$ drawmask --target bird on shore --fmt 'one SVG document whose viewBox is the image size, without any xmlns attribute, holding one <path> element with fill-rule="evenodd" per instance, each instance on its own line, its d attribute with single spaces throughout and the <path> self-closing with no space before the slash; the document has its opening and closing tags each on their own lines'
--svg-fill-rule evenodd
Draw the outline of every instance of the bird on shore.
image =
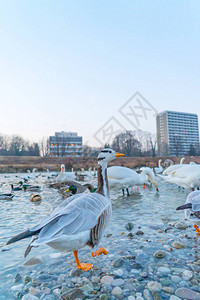
<svg viewBox="0 0 200 300">
<path fill-rule="evenodd" d="M 123 155 L 124 154 L 117 153 L 111 149 L 106 148 L 101 150 L 98 156 L 98 185 L 95 193 L 85 194 L 79 194 L 72 196 L 65 200 L 48 216 L 43 219 L 34 227 L 10 239 L 7 243 L 7 245 L 22 239 L 29 237 L 33 237 L 25 253 L 26 258 L 32 247 L 36 247 L 42 244 L 46 244 L 56 250 L 63 252 L 73 251 L 77 267 L 79 269 L 86 271 L 92 268 L 92 264 L 80 263 L 78 257 L 78 250 L 87 245 L 92 248 L 98 244 L 108 223 L 111 219 L 112 211 L 107 178 L 107 164 L 115 158 Z M 98 250 L 91 253 L 92 257 L 102 254 L 106 254 L 108 253 L 103 247 Z"/>
<path fill-rule="evenodd" d="M 200 230 L 197 224 L 200 225 L 200 191 L 192 191 L 187 197 L 185 204 L 180 206 L 175 209 L 178 210 L 184 210 L 185 215 L 185 219 L 187 219 L 193 222 L 193 226 L 196 230 L 197 233 L 200 234 Z"/>
<path fill-rule="evenodd" d="M 129 187 L 131 187 L 139 185 L 144 185 L 146 181 L 146 175 L 148 175 L 153 185 L 155 186 L 156 190 L 158 190 L 158 186 L 157 183 L 152 176 L 152 172 L 149 171 L 149 168 L 144 168 L 144 170 L 142 170 L 141 174 L 139 174 L 135 171 L 129 168 L 120 166 L 113 166 L 108 168 L 108 176 L 109 186 L 114 189 L 122 189 L 123 195 L 124 197 L 125 193 L 125 188 L 128 196 L 130 195 L 129 191 Z"/>
</svg>

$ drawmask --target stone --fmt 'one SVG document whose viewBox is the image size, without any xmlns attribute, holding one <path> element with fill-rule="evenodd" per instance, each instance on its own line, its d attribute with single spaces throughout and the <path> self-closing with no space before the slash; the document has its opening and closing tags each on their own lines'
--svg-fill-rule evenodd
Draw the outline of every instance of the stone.
<svg viewBox="0 0 200 300">
<path fill-rule="evenodd" d="M 80 269 L 74 268 L 76 269 L 72 269 L 70 272 L 70 276 L 73 277 L 80 277 L 80 275 L 84 272 Z"/>
<path fill-rule="evenodd" d="M 135 300 L 135 297 L 134 296 L 130 296 L 129 295 L 128 300 Z"/>
<path fill-rule="evenodd" d="M 193 278 L 193 272 L 189 271 L 190 270 L 186 270 L 184 271 L 182 276 L 183 280 L 187 281 Z"/>
<path fill-rule="evenodd" d="M 42 293 L 46 295 L 49 295 L 51 293 L 51 289 L 47 287 L 43 287 L 41 290 Z"/>
<path fill-rule="evenodd" d="M 148 289 L 145 289 L 143 293 L 144 298 L 147 300 L 153 300 L 153 296 L 152 295 Z"/>
<path fill-rule="evenodd" d="M 156 270 L 163 275 L 167 275 L 172 272 L 171 271 L 168 267 L 167 267 L 160 267 Z"/>
<path fill-rule="evenodd" d="M 21 275 L 19 273 L 17 274 L 16 275 L 14 281 L 16 283 L 21 281 L 22 279 Z"/>
<path fill-rule="evenodd" d="M 111 295 L 117 296 L 121 296 L 122 294 L 122 289 L 118 286 L 114 287 L 114 288 L 111 293 L 113 294 Z"/>
<path fill-rule="evenodd" d="M 141 272 L 140 275 L 141 277 L 146 278 L 148 277 L 148 273 L 144 271 L 145 272 Z"/>
<path fill-rule="evenodd" d="M 153 291 L 152 293 L 153 297 L 154 300 L 163 300 L 160 296 L 158 292 L 157 291 Z"/>
<path fill-rule="evenodd" d="M 174 226 L 175 226 L 176 229 L 180 229 L 183 230 L 187 228 L 189 226 L 184 222 L 176 222 Z"/>
<path fill-rule="evenodd" d="M 169 300 L 180 300 L 182 299 L 174 295 L 171 295 Z"/>
<path fill-rule="evenodd" d="M 39 298 L 33 295 L 27 294 L 23 296 L 22 299 L 23 300 L 38 300 Z"/>
<path fill-rule="evenodd" d="M 163 286 L 162 289 L 163 291 L 169 294 L 173 294 L 175 292 L 174 288 L 166 286 Z"/>
<path fill-rule="evenodd" d="M 138 230 L 135 234 L 139 236 L 144 235 L 144 232 L 140 230 Z"/>
<path fill-rule="evenodd" d="M 100 281 L 102 284 L 111 284 L 114 280 L 112 276 L 111 276 L 106 275 L 102 277 Z"/>
<path fill-rule="evenodd" d="M 162 290 L 162 286 L 159 282 L 155 281 L 151 281 L 147 283 L 147 286 L 150 292 L 151 290 L 152 292 L 155 291 L 160 292 Z"/>
<path fill-rule="evenodd" d="M 34 265 L 36 265 L 42 263 L 42 262 L 39 258 L 33 257 L 25 261 L 23 265 L 29 266 Z"/>
<path fill-rule="evenodd" d="M 200 293 L 198 293 L 192 290 L 187 288 L 181 287 L 182 288 L 178 288 L 175 293 L 176 296 L 180 298 L 192 300 L 200 300 Z"/>
<path fill-rule="evenodd" d="M 122 257 L 118 257 L 117 259 L 112 262 L 113 266 L 116 268 L 117 268 L 121 267 L 124 263 L 124 259 Z"/>
<path fill-rule="evenodd" d="M 61 294 L 61 289 L 57 288 L 56 287 L 53 291 L 53 294 L 57 296 L 58 298 Z"/>
<path fill-rule="evenodd" d="M 32 295 L 38 295 L 40 293 L 40 289 L 38 289 L 34 287 L 30 287 L 29 290 L 29 294 Z"/>
<path fill-rule="evenodd" d="M 118 269 L 113 272 L 115 275 L 120 277 L 123 276 L 123 270 L 122 269 Z"/>
<path fill-rule="evenodd" d="M 21 284 L 15 285 L 11 287 L 11 290 L 14 291 L 19 291 L 23 289 L 24 285 L 22 282 Z"/>
<path fill-rule="evenodd" d="M 174 275 L 176 276 L 172 276 L 171 279 L 174 283 L 178 283 L 182 280 L 181 277 Z"/>
<path fill-rule="evenodd" d="M 102 294 L 99 296 L 99 300 L 108 300 L 108 298 L 106 294 L 104 294 L 106 293 Z"/>
<path fill-rule="evenodd" d="M 28 282 L 32 282 L 30 281 L 32 280 L 30 276 L 25 276 L 23 279 L 24 283 L 27 284 Z"/>
<path fill-rule="evenodd" d="M 122 279 L 116 279 L 114 280 L 113 280 L 111 284 L 113 285 L 111 286 L 119 286 L 124 285 L 125 281 Z"/>
<path fill-rule="evenodd" d="M 61 300 L 73 300 L 78 298 L 83 299 L 85 298 L 83 291 L 80 289 L 75 289 L 77 288 L 73 289 L 68 293 L 62 294 L 60 297 Z"/>
<path fill-rule="evenodd" d="M 184 244 L 180 242 L 175 242 L 177 241 L 174 242 L 170 245 L 173 245 L 171 246 L 177 249 L 180 249 L 185 248 L 185 244 Z"/>
<path fill-rule="evenodd" d="M 158 259 L 161 259 L 165 257 L 166 256 L 166 252 L 162 250 L 157 250 L 154 254 L 153 256 Z"/>
<path fill-rule="evenodd" d="M 131 231 L 132 230 L 134 226 L 132 222 L 128 222 L 125 226 L 125 228 L 128 230 L 126 231 Z"/>
</svg>

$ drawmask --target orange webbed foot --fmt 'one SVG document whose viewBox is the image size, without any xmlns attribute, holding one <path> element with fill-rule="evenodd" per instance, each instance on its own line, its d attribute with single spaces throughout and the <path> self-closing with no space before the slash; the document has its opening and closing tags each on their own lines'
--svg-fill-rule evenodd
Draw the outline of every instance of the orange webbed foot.
<svg viewBox="0 0 200 300">
<path fill-rule="evenodd" d="M 83 271 L 87 271 L 91 269 L 93 266 L 92 264 L 84 263 L 80 263 L 80 265 L 76 267 L 79 269 L 82 269 Z"/>
<path fill-rule="evenodd" d="M 199 234 L 200 236 L 200 231 L 199 227 L 195 224 L 193 226 L 196 230 L 197 234 Z"/>
<path fill-rule="evenodd" d="M 101 248 L 94 252 L 91 252 L 91 256 L 94 257 L 98 256 L 96 255 L 101 255 L 102 254 L 107 255 L 108 253 L 108 252 L 105 248 L 101 247 Z"/>
</svg>

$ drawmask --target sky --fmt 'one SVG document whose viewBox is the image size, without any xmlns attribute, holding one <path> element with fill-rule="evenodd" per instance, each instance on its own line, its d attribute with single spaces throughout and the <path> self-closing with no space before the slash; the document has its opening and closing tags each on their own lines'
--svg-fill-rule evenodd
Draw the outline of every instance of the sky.
<svg viewBox="0 0 200 300">
<path fill-rule="evenodd" d="M 92 146 L 97 146 L 111 137 L 120 129 L 132 130 L 138 128 L 155 132 L 155 114 L 164 110 L 171 110 L 196 113 L 200 116 L 200 78 L 199 74 L 200 66 L 200 1 L 171 0 L 129 1 L 120 0 L 111 1 L 103 0 L 99 1 L 79 0 L 73 1 L 61 0 L 55 1 L 33 0 L 0 0 L 0 133 L 9 135 L 17 134 L 32 141 L 37 141 L 52 134 L 56 131 L 69 131 L 76 132 L 83 137 L 83 142 Z"/>
</svg>

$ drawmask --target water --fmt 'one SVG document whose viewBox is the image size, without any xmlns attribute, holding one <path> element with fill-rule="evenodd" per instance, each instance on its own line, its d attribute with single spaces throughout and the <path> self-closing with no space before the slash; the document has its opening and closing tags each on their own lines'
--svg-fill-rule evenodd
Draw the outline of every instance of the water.
<svg viewBox="0 0 200 300">
<path fill-rule="evenodd" d="M 146 253 L 143 257 L 143 263 L 150 260 L 154 253 L 158 248 L 159 238 L 162 245 L 169 245 L 169 241 L 177 238 L 180 234 L 180 230 L 170 230 L 166 233 L 161 234 L 157 232 L 157 228 L 165 229 L 169 222 L 175 222 L 180 220 L 184 220 L 183 212 L 176 212 L 176 207 L 184 203 L 189 191 L 164 183 L 159 180 L 159 194 L 152 188 L 147 186 L 144 190 L 141 186 L 138 191 L 132 189 L 130 197 L 122 197 L 122 191 L 111 191 L 111 196 L 113 208 L 113 215 L 112 220 L 107 232 L 112 234 L 112 237 L 108 239 L 104 238 L 102 244 L 107 247 L 111 254 L 115 254 L 114 249 L 127 243 L 127 247 L 131 247 L 133 252 L 138 249 L 146 249 Z M 26 259 L 22 257 L 30 239 L 26 239 L 11 245 L 5 247 L 5 242 L 13 236 L 33 226 L 45 216 L 49 214 L 62 200 L 61 195 L 55 190 L 46 186 L 45 181 L 45 177 L 39 177 L 38 179 L 30 181 L 30 183 L 41 185 L 41 191 L 42 203 L 30 203 L 30 192 L 18 191 L 14 192 L 15 196 L 12 201 L 0 201 L 0 230 L 1 234 L 0 241 L 0 296 L 5 296 L 5 299 L 13 299 L 14 292 L 10 289 L 14 284 L 14 278 L 17 273 L 24 273 L 30 269 L 40 271 L 45 267 L 48 272 L 49 264 L 56 263 L 57 259 L 56 251 L 45 245 L 32 249 L 31 254 L 27 257 L 39 257 L 44 263 L 37 266 L 26 267 L 22 265 Z M 179 255 L 180 260 L 186 258 L 193 260 L 198 259 L 198 241 L 192 239 L 187 242 L 191 250 L 188 254 L 188 248 L 183 250 Z M 6 174 L 6 178 L 3 174 L 0 181 L 1 192 L 10 192 L 9 184 L 19 182 L 20 174 L 16 178 L 16 174 Z M 144 234 L 140 240 L 127 240 L 127 232 L 125 228 L 125 224 L 130 221 L 134 224 L 133 232 L 136 232 L 140 227 Z M 189 227 L 186 233 L 195 236 L 193 228 Z M 58 257 L 67 257 L 72 258 L 72 254 L 58 254 Z M 84 249 L 79 252 L 84 254 L 88 253 L 88 249 Z M 177 257 L 177 252 L 171 256 Z M 93 179 L 94 186 L 97 179 Z M 173 259 L 169 263 L 173 264 Z M 148 239 L 152 240 L 149 243 Z"/>
</svg>

